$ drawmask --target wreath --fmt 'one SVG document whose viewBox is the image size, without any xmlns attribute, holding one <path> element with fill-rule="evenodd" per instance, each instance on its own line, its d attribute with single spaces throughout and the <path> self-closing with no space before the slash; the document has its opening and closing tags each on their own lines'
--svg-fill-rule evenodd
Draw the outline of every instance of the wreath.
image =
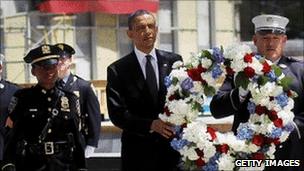
<svg viewBox="0 0 304 171">
<path fill-rule="evenodd" d="M 261 56 L 253 53 L 248 45 L 238 44 L 227 47 L 224 51 L 222 47 L 202 51 L 196 55 L 192 55 L 189 63 L 184 64 L 180 61 L 174 63 L 172 71 L 165 79 L 165 84 L 168 90 L 165 104 L 164 113 L 159 115 L 162 120 L 175 125 L 175 136 L 171 142 L 171 146 L 181 154 L 184 168 L 188 170 L 226 170 L 241 169 L 236 167 L 234 162 L 238 159 L 273 159 L 276 146 L 285 141 L 294 127 L 293 119 L 294 115 L 292 111 L 294 104 L 293 99 L 297 94 L 287 88 L 292 80 L 284 75 L 280 68 Z M 237 129 L 236 136 L 233 132 L 221 133 L 208 126 L 201 120 L 197 119 L 199 115 L 204 113 L 204 100 L 206 100 L 206 96 L 213 96 L 220 88 L 227 75 L 234 77 L 237 87 L 241 87 L 245 90 L 249 90 L 252 96 L 249 100 L 247 108 L 250 114 L 249 119 L 247 123 L 241 123 Z M 255 169 L 264 169 L 264 165 L 263 167 Z"/>
</svg>

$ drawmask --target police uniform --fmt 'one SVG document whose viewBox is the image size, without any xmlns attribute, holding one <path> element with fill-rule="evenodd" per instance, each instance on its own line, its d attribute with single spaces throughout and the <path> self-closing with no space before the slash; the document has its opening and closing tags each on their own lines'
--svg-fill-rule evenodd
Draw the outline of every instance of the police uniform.
<svg viewBox="0 0 304 171">
<path fill-rule="evenodd" d="M 84 141 L 81 135 L 79 122 L 80 110 L 78 98 L 74 94 L 60 90 L 56 86 L 47 90 L 38 84 L 32 87 L 20 90 L 16 92 L 10 104 L 11 111 L 9 115 L 14 123 L 12 134 L 6 148 L 4 158 L 5 163 L 2 167 L 2 170 L 9 170 L 15 167 L 17 171 L 32 171 L 36 170 L 43 171 L 73 171 L 86 170 L 84 154 Z M 43 45 L 30 51 L 24 59 L 27 63 L 35 64 L 45 62 L 45 65 L 58 63 L 59 51 L 57 47 L 49 45 Z"/>
<path fill-rule="evenodd" d="M 90 146 L 97 147 L 100 133 L 101 114 L 100 111 L 99 102 L 95 93 L 93 87 L 91 83 L 74 74 L 70 73 L 70 74 L 66 76 L 63 80 L 64 80 L 63 86 L 61 82 L 61 87 L 65 90 L 72 92 L 79 97 L 81 113 L 82 123 L 82 132 L 85 138 L 86 145 Z M 62 51 L 60 55 L 61 58 L 70 58 L 76 51 L 70 46 L 64 43 L 60 43 L 55 45 L 55 46 L 59 47 Z"/>
<path fill-rule="evenodd" d="M 304 160 L 304 105 L 304 63 L 291 57 L 281 56 L 279 60 L 274 63 L 282 69 L 282 71 L 285 75 L 292 78 L 292 82 L 288 87 L 299 95 L 294 100 L 294 106 L 293 111 L 295 116 L 294 120 L 295 124 L 295 129 L 291 133 L 287 140 L 276 148 L 275 157 L 277 159 L 289 159 Z M 242 103 L 239 96 L 238 89 L 235 85 L 232 77 L 227 77 L 219 92 L 213 97 L 210 106 L 212 115 L 216 118 L 222 118 L 230 115 L 234 115 L 234 119 L 232 129 L 235 133 L 240 123 L 244 123 L 248 121 L 250 115 L 247 109 L 247 105 L 250 97 L 248 95 Z M 288 23 L 288 19 L 284 17 L 273 15 L 261 15 L 254 18 L 252 21 L 255 25 L 255 31 L 259 34 L 285 34 L 285 27 Z M 289 170 L 295 171 L 296 170 L 303 170 L 304 166 L 302 162 L 300 167 L 274 167 L 276 168 L 267 167 L 266 170 L 284 171 Z"/>
<path fill-rule="evenodd" d="M 17 85 L 3 79 L 1 79 L 0 82 L 0 160 L 2 160 L 3 154 L 4 143 L 7 132 L 7 130 L 5 127 L 6 120 L 8 115 L 8 108 L 11 98 L 15 92 L 19 89 Z"/>
</svg>

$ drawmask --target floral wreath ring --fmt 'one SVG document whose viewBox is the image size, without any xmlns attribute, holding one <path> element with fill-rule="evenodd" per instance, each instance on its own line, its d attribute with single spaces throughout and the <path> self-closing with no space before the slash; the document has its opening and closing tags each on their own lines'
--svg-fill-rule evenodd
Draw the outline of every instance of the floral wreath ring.
<svg viewBox="0 0 304 171">
<path fill-rule="evenodd" d="M 162 120 L 175 125 L 175 136 L 170 145 L 182 155 L 183 167 L 189 170 L 232 170 L 236 167 L 234 162 L 238 159 L 274 159 L 275 146 L 285 141 L 294 127 L 293 119 L 294 115 L 292 111 L 294 103 L 293 98 L 297 94 L 287 88 L 292 79 L 285 77 L 281 69 L 264 58 L 258 55 L 253 54 L 249 46 L 245 45 L 234 45 L 227 48 L 224 53 L 223 48 L 215 48 L 208 50 L 203 50 L 198 54 L 192 56 L 190 62 L 184 65 L 181 61 L 174 63 L 172 72 L 165 80 L 168 92 L 166 96 L 166 102 L 163 114 L 158 115 Z M 216 131 L 201 121 L 197 119 L 199 115 L 203 113 L 204 96 L 213 96 L 219 89 L 227 75 L 235 75 L 237 86 L 250 91 L 252 96 L 249 100 L 247 108 L 250 114 L 250 117 L 247 123 L 241 123 L 237 129 L 236 137 L 233 132 L 221 133 Z M 263 164 L 260 169 L 264 168 Z"/>
</svg>

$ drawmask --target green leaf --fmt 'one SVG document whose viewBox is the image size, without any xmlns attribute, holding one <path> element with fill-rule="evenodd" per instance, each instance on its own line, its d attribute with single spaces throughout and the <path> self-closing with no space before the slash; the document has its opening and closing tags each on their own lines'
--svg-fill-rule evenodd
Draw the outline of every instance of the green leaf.
<svg viewBox="0 0 304 171">
<path fill-rule="evenodd" d="M 265 85 L 269 80 L 269 78 L 265 76 L 260 76 L 258 79 L 258 84 L 261 85 Z"/>
<path fill-rule="evenodd" d="M 178 78 L 174 77 L 173 76 L 172 83 L 175 87 L 176 86 L 178 82 Z"/>
<path fill-rule="evenodd" d="M 194 110 L 200 111 L 201 109 L 201 104 L 200 104 L 197 102 L 195 102 L 192 107 L 193 111 Z"/>
<path fill-rule="evenodd" d="M 274 71 L 275 74 L 278 78 L 282 73 L 282 72 L 281 68 L 275 65 L 272 65 L 271 67 Z"/>
<path fill-rule="evenodd" d="M 293 79 L 292 78 L 292 77 L 285 76 L 284 78 L 280 80 L 280 84 L 283 88 L 284 90 L 288 90 L 289 89 L 289 85 L 291 84 Z"/>
<path fill-rule="evenodd" d="M 216 93 L 215 89 L 211 86 L 208 86 L 208 85 L 204 87 L 204 94 L 207 96 L 212 96 Z"/>
<path fill-rule="evenodd" d="M 207 50 L 203 50 L 202 52 L 202 56 L 204 57 L 208 57 L 207 58 L 212 60 L 212 54 Z"/>
<path fill-rule="evenodd" d="M 249 78 L 247 77 L 243 71 L 240 72 L 236 75 L 235 82 L 236 87 L 241 87 L 245 89 L 246 90 L 248 86 L 248 85 L 250 82 Z"/>
</svg>

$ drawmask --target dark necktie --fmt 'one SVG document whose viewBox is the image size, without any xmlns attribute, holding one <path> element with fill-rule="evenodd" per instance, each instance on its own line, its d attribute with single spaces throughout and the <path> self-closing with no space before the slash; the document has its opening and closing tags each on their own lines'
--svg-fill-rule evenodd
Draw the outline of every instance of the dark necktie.
<svg viewBox="0 0 304 171">
<path fill-rule="evenodd" d="M 155 73 L 153 67 L 151 63 L 151 60 L 152 56 L 150 55 L 146 55 L 147 60 L 145 70 L 146 68 L 146 79 L 147 85 L 151 94 L 152 97 L 155 104 L 157 103 L 158 93 L 157 82 Z"/>
<path fill-rule="evenodd" d="M 65 87 L 65 83 L 61 78 L 59 81 L 59 85 L 62 89 L 63 88 Z"/>
</svg>

